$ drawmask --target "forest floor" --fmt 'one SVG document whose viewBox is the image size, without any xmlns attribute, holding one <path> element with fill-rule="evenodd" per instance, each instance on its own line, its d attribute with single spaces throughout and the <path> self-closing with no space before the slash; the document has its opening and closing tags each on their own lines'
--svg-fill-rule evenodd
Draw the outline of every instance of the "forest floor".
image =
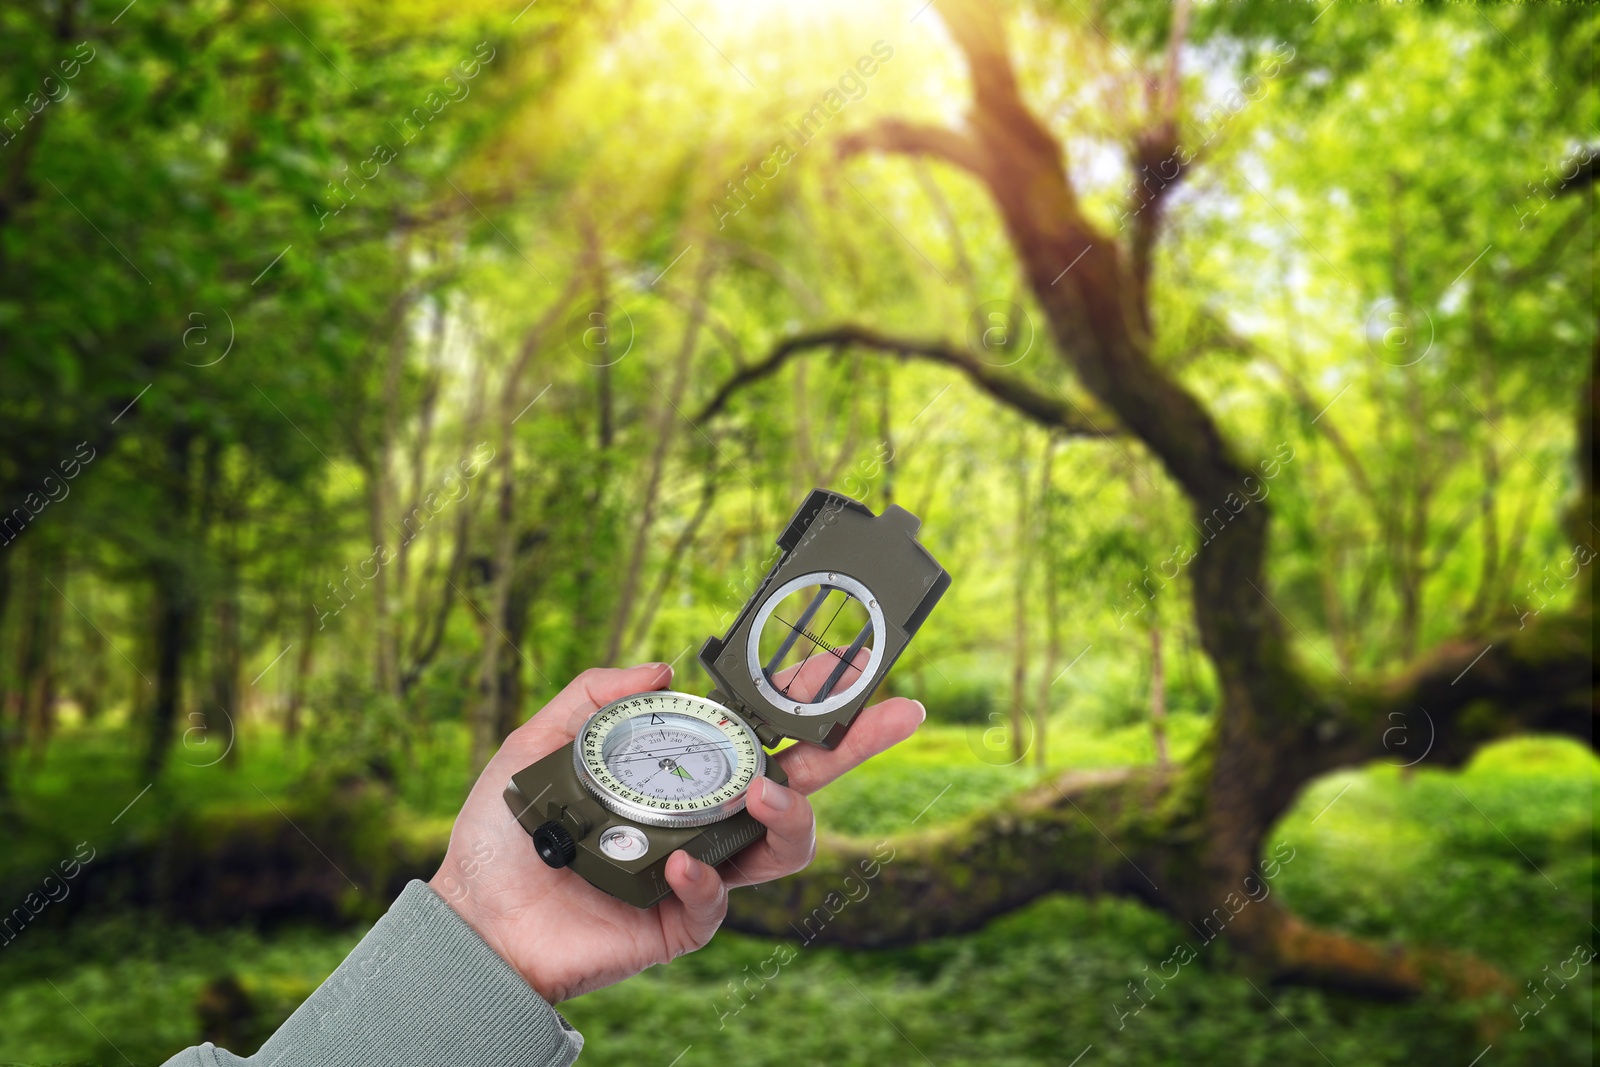
<svg viewBox="0 0 1600 1067">
<path fill-rule="evenodd" d="M 772 978 L 775 943 L 724 932 L 704 951 L 561 1006 L 588 1038 L 584 1064 L 949 1064 L 1418 1065 L 1590 1064 L 1593 1060 L 1595 1006 L 1592 964 L 1564 983 L 1550 976 L 1573 967 L 1575 946 L 1592 946 L 1594 793 L 1600 761 L 1575 742 L 1525 737 L 1486 749 L 1459 774 L 1376 766 L 1319 780 L 1277 829 L 1274 848 L 1291 858 L 1273 884 L 1288 905 L 1310 920 L 1372 938 L 1472 950 L 1500 967 L 1524 996 L 1463 1005 L 1432 994 L 1410 1003 L 1378 1003 L 1320 990 L 1267 985 L 1175 921 L 1130 901 L 1049 897 L 974 934 L 900 950 L 861 952 L 802 945 Z M 88 906 L 59 923 L 42 921 L 0 949 L 0 1064 L 154 1064 L 203 1036 L 202 1016 L 248 1001 L 252 1019 L 210 1031 L 242 1052 L 302 1000 L 357 941 L 361 931 L 298 924 L 201 930 L 144 912 L 101 913 Z M 53 831 L 8 839 L 0 873 L 10 903 L 58 863 L 63 841 L 93 840 L 97 847 L 159 833 L 163 820 L 188 807 L 265 806 L 290 792 L 307 764 L 272 738 L 244 738 L 236 765 L 174 766 L 147 795 L 133 774 L 102 770 L 130 764 L 126 739 L 106 730 L 93 737 L 65 736 L 21 776 L 24 821 Z M 871 763 L 817 796 L 819 820 L 829 832 L 880 836 L 954 820 L 1037 778 L 1037 769 L 993 765 L 979 729 L 929 724 L 913 741 Z M 443 735 L 411 757 L 434 773 L 403 775 L 397 807 L 416 835 L 441 836 L 467 783 L 456 737 Z M 1147 731 L 1137 727 L 1094 732 L 1054 723 L 1051 767 L 1125 765 L 1154 759 Z M 1140 984 L 1140 1001 L 1128 991 L 1187 940 L 1199 956 L 1167 984 Z M 1176 757 L 1192 747 L 1205 721 L 1185 714 L 1171 723 Z"/>
</svg>

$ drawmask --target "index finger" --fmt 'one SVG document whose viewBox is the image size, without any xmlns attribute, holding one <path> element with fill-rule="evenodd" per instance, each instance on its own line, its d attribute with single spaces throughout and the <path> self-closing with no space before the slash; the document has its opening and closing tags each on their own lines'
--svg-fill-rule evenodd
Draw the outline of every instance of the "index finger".
<svg viewBox="0 0 1600 1067">
<path fill-rule="evenodd" d="M 835 694 L 845 691 L 857 682 L 870 659 L 870 650 L 861 648 L 848 660 L 837 650 L 829 648 L 824 651 L 816 651 L 801 662 L 783 670 L 770 678 L 778 693 L 804 704 L 818 700 L 817 693 L 831 681 L 828 691 Z"/>
<path fill-rule="evenodd" d="M 922 703 L 910 698 L 894 697 L 866 709 L 851 726 L 840 745 L 831 751 L 807 742 L 799 742 L 777 753 L 774 757 L 789 778 L 789 787 L 803 794 L 810 794 L 869 759 L 911 736 L 924 720 L 926 713 Z"/>
</svg>

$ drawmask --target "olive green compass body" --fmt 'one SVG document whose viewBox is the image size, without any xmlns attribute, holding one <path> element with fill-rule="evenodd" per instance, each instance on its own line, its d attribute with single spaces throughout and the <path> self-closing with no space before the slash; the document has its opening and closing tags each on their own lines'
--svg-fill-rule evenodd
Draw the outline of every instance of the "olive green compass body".
<svg viewBox="0 0 1600 1067">
<path fill-rule="evenodd" d="M 504 793 L 509 808 L 532 837 L 537 854 L 552 868 L 569 868 L 609 894 L 646 908 L 670 893 L 664 874 L 667 858 L 678 848 L 714 866 L 761 838 L 766 829 L 744 809 L 748 790 L 759 775 L 786 784 L 786 775 L 765 750 L 790 737 L 834 748 L 949 584 L 948 575 L 914 538 L 920 520 L 894 505 L 878 517 L 856 500 L 814 489 L 777 540 L 782 553 L 723 638 L 708 638 L 698 658 L 717 684 L 708 698 L 664 690 L 630 695 L 599 708 L 583 725 L 573 742 L 514 774 Z"/>
</svg>

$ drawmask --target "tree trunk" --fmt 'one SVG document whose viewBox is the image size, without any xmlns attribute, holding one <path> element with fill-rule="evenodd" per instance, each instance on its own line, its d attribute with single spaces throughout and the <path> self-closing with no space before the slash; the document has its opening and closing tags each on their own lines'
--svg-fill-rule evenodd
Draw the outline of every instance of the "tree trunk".
<svg viewBox="0 0 1600 1067">
<path fill-rule="evenodd" d="M 211 698 L 213 707 L 222 716 L 221 723 L 207 713 L 207 746 L 223 746 L 229 766 L 237 766 L 236 734 L 243 716 L 241 679 L 243 655 L 240 638 L 240 608 L 236 575 L 230 564 L 217 600 L 215 633 L 211 667 Z"/>
<path fill-rule="evenodd" d="M 508 416 L 502 423 L 501 447 L 496 459 L 498 482 L 496 489 L 495 535 L 490 566 L 488 605 L 482 628 L 483 646 L 479 672 L 479 699 L 472 722 L 471 766 L 476 769 L 485 765 L 492 754 L 499 714 L 501 665 L 508 650 L 515 656 L 520 650 L 520 644 L 504 630 L 513 576 L 514 500 L 511 426 Z"/>
<path fill-rule="evenodd" d="M 526 639 L 532 607 L 536 601 L 541 584 L 542 571 L 536 564 L 537 546 L 544 544 L 543 534 L 535 533 L 522 536 L 513 563 L 515 573 L 508 593 L 504 621 L 507 644 L 520 651 Z M 497 746 L 522 722 L 522 711 L 525 701 L 525 687 L 522 656 L 507 648 L 500 656 L 496 687 L 494 733 Z"/>
<path fill-rule="evenodd" d="M 313 654 L 317 615 L 315 609 L 309 608 L 302 613 L 302 624 L 291 684 L 284 712 L 283 725 L 285 740 L 292 743 L 298 736 L 301 728 L 301 716 L 313 663 Z"/>
<path fill-rule="evenodd" d="M 1041 483 L 1037 508 L 1042 534 L 1040 580 L 1043 587 L 1046 630 L 1045 646 L 1038 685 L 1033 739 L 1035 766 L 1042 771 L 1048 767 L 1047 745 L 1048 728 L 1052 706 L 1050 691 L 1057 679 L 1056 667 L 1062 657 L 1059 620 L 1059 594 L 1056 571 L 1056 555 L 1052 548 L 1054 527 L 1053 522 L 1053 457 L 1056 444 L 1054 435 L 1047 437 L 1041 467 Z"/>
<path fill-rule="evenodd" d="M 1158 623 L 1151 626 L 1149 632 L 1151 652 L 1151 681 L 1150 710 L 1151 726 L 1158 767 L 1164 769 L 1170 765 L 1166 729 L 1166 690 L 1161 627 Z"/>
<path fill-rule="evenodd" d="M 517 355 L 507 369 L 496 420 L 498 447 L 492 459 L 496 493 L 494 535 L 489 571 L 489 609 L 483 620 L 483 646 L 479 668 L 479 699 L 471 719 L 471 765 L 475 768 L 485 765 L 502 735 L 497 736 L 498 725 L 507 718 L 501 683 L 505 656 L 521 657 L 521 634 L 514 639 L 505 631 L 516 563 L 515 526 L 516 516 L 514 424 L 521 413 L 518 408 L 527 371 L 559 319 L 577 284 L 570 281 L 567 288 L 525 334 Z M 521 668 L 514 665 L 508 669 L 516 673 Z"/>
<path fill-rule="evenodd" d="M 165 562 L 156 567 L 154 636 L 156 648 L 157 673 L 154 700 L 149 713 L 147 747 L 143 769 L 151 776 L 158 775 L 166 761 L 180 707 L 183 671 L 194 626 L 193 600 L 187 577 L 175 563 Z"/>
<path fill-rule="evenodd" d="M 41 761 L 53 731 L 57 690 L 56 661 L 60 637 L 61 611 L 66 576 L 60 553 L 51 546 L 36 547 L 32 557 L 35 571 L 31 598 L 26 602 L 24 646 L 21 676 L 23 696 L 21 715 L 22 736 L 34 762 Z"/>
<path fill-rule="evenodd" d="M 106 706 L 107 689 L 109 682 L 107 657 L 102 643 L 90 627 L 80 631 L 84 636 L 73 655 L 74 667 L 71 691 L 85 725 L 91 726 L 98 722 Z M 82 608 L 84 615 L 91 619 L 98 616 L 92 584 L 79 587 L 76 601 Z"/>
<path fill-rule="evenodd" d="M 8 681 L 9 673 L 0 662 L 0 818 L 12 814 L 13 798 L 11 782 L 11 766 L 13 743 L 13 695 Z M 8 610 L 12 601 L 14 552 L 0 552 L 0 648 L 4 647 L 4 638 L 8 629 Z"/>
<path fill-rule="evenodd" d="M 196 592 L 183 545 L 195 545 L 191 479 L 193 432 L 181 424 L 169 430 L 165 441 L 168 464 L 162 475 L 167 507 L 165 523 L 169 542 L 154 562 L 153 631 L 157 672 L 154 698 L 147 721 L 148 736 L 143 768 L 150 777 L 156 776 L 165 764 L 180 711 L 184 673 L 196 631 Z"/>
<path fill-rule="evenodd" d="M 1240 464 L 1204 406 L 1152 361 L 1148 311 L 1118 243 L 1088 224 L 1066 174 L 1062 148 L 1022 101 L 996 12 L 971 0 L 939 0 L 939 9 L 968 63 L 974 102 L 967 135 L 940 130 L 936 137 L 901 126 L 891 132 L 924 151 L 929 143 L 982 178 L 995 202 L 1009 238 L 1059 347 L 1083 383 L 1158 460 L 1185 494 L 1199 523 L 1238 491 L 1253 468 Z M 1267 830 L 1307 779 L 1304 770 L 1276 758 L 1280 749 L 1296 744 L 1324 702 L 1296 667 L 1277 620 L 1261 593 L 1269 509 L 1261 502 L 1237 513 L 1221 535 L 1199 550 L 1190 568 L 1198 630 L 1222 682 L 1222 702 L 1196 804 L 1205 846 L 1184 878 L 1184 909 L 1203 915 L 1201 903 L 1231 891 L 1254 867 Z"/>
<path fill-rule="evenodd" d="M 631 616 L 634 610 L 671 445 L 675 435 L 705 312 L 705 295 L 715 269 L 715 260 L 708 255 L 702 258 L 697 277 L 695 296 L 674 363 L 672 378 L 658 408 L 653 447 L 646 473 L 646 480 L 637 512 L 637 521 L 614 611 L 603 663 L 618 666 Z"/>
<path fill-rule="evenodd" d="M 369 535 L 374 551 L 389 542 L 384 528 L 391 515 L 393 491 L 393 457 L 399 432 L 400 384 L 410 337 L 409 327 L 403 310 L 388 341 L 382 400 L 381 433 L 377 453 L 368 472 L 369 486 Z M 373 645 L 375 682 L 378 692 L 395 697 L 399 696 L 398 637 L 390 575 L 386 566 L 378 566 L 372 578 L 374 620 Z"/>
<path fill-rule="evenodd" d="M 595 469 L 586 486 L 575 490 L 582 493 L 583 513 L 609 525 L 609 516 L 602 514 L 602 506 L 610 481 L 614 430 L 610 359 L 607 353 L 597 368 Z M 574 568 L 575 607 L 573 611 L 572 642 L 568 656 L 593 656 L 596 638 L 605 618 L 597 593 L 594 552 L 582 552 Z M 596 299 L 594 308 L 604 326 L 607 345 L 611 343 L 609 312 L 609 286 L 598 235 L 590 226 L 586 232 L 586 253 Z"/>
<path fill-rule="evenodd" d="M 1262 846 L 1269 831 L 1311 779 L 1331 769 L 1381 758 L 1385 713 L 1427 707 L 1437 727 L 1432 765 L 1456 765 L 1487 740 L 1528 729 L 1592 738 L 1594 681 L 1588 610 L 1486 635 L 1491 641 L 1449 642 L 1396 679 L 1326 684 L 1306 671 L 1286 641 L 1264 569 L 1270 508 L 1263 499 L 1233 513 L 1221 534 L 1198 548 L 1189 568 L 1196 628 L 1222 689 L 1213 729 L 1197 756 L 1173 775 L 1140 772 L 1070 775 L 954 830 L 930 831 L 897 844 L 874 890 L 892 903 L 833 917 L 816 936 L 837 943 L 892 944 L 967 929 L 1050 890 L 1124 892 L 1159 906 L 1200 929 L 1226 907 L 1219 933 L 1274 973 L 1382 992 L 1414 992 L 1437 964 L 1467 993 L 1496 981 L 1491 971 L 1459 956 L 1384 952 L 1339 934 L 1315 931 L 1266 899 L 1236 912 L 1229 904 L 1266 874 Z M 890 120 L 842 141 L 844 154 L 872 149 L 936 157 L 973 173 L 987 188 L 1059 349 L 1084 387 L 1156 458 L 1187 499 L 1198 524 L 1238 495 L 1255 468 L 1241 463 L 1202 403 L 1156 363 L 1143 278 L 1151 241 L 1130 266 L 1119 243 L 1087 222 L 1066 172 L 1063 147 L 1022 102 L 997 13 L 977 0 L 934 0 L 967 64 L 974 100 L 963 132 Z M 794 910 L 832 888 L 863 858 L 860 845 L 831 841 L 818 864 L 767 893 L 734 897 L 733 926 L 787 936 Z M 892 339 L 853 329 L 862 344 L 957 365 L 986 391 L 1047 426 L 1067 421 L 1060 404 L 1019 379 L 987 372 L 945 346 Z M 790 338 L 766 362 L 747 367 L 717 393 L 707 411 L 716 411 L 740 383 L 767 374 L 805 342 Z M 1174 123 L 1145 134 L 1140 152 L 1161 161 L 1177 149 Z"/>
<path fill-rule="evenodd" d="M 700 497 L 695 511 L 675 541 L 666 560 L 660 565 L 654 587 L 646 598 L 643 609 L 636 613 L 633 631 L 628 640 L 629 647 L 637 647 L 643 644 L 666 593 L 672 586 L 678 571 L 689 552 L 716 498 L 718 482 L 714 471 L 707 469 L 703 475 Z"/>
<path fill-rule="evenodd" d="M 1014 625 L 1011 700 L 1009 721 L 1012 763 L 1019 763 L 1026 757 L 1031 739 L 1032 730 L 1028 715 L 1026 690 L 1028 650 L 1027 590 L 1032 553 L 1027 488 L 1026 450 L 1025 443 L 1019 447 L 1017 458 L 1015 534 L 1013 621 Z"/>
<path fill-rule="evenodd" d="M 1572 541 L 1594 548 L 1600 531 L 1600 514 L 1597 510 L 1594 490 L 1595 472 L 1595 421 L 1597 408 L 1600 404 L 1600 334 L 1597 334 L 1588 375 L 1580 393 L 1576 419 L 1579 490 L 1577 498 L 1567 512 L 1564 525 Z M 1589 581 L 1580 584 L 1580 598 L 1592 607 L 1594 600 L 1594 587 L 1600 567 L 1592 568 Z"/>
</svg>

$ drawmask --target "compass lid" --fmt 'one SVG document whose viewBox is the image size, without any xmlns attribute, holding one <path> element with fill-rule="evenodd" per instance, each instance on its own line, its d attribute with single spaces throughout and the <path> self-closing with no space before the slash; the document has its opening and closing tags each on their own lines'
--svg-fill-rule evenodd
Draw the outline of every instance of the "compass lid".
<svg viewBox="0 0 1600 1067">
<path fill-rule="evenodd" d="M 698 658 L 717 685 L 713 697 L 745 718 L 769 748 L 785 736 L 835 748 L 949 585 L 949 575 L 915 538 L 921 520 L 894 504 L 877 516 L 864 504 L 832 491 L 813 489 L 776 540 L 781 553 L 724 636 L 707 639 Z"/>
</svg>

